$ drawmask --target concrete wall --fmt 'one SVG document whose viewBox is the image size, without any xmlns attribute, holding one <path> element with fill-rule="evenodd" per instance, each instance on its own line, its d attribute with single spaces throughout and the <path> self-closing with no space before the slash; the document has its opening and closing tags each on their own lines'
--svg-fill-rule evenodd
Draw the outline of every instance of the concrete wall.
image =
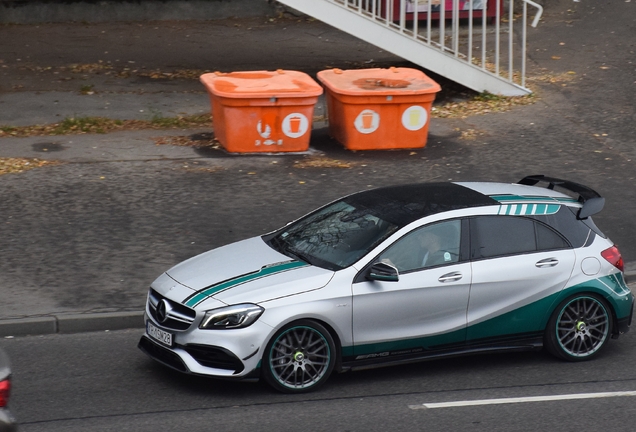
<svg viewBox="0 0 636 432">
<path fill-rule="evenodd" d="M 223 19 L 233 17 L 249 17 L 275 15 L 276 11 L 274 3 L 266 0 L 109 0 L 3 0 L 0 3 L 0 23 L 26 23 L 63 22 L 73 21 L 79 22 L 139 21 L 146 20 L 204 20 Z"/>
</svg>

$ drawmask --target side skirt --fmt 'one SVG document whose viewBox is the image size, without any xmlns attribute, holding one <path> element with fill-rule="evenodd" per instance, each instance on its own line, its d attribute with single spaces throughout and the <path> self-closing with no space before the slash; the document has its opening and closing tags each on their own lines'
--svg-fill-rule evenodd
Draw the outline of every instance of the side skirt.
<svg viewBox="0 0 636 432">
<path fill-rule="evenodd" d="M 403 350 L 395 352 L 388 351 L 359 356 L 350 356 L 343 358 L 341 371 L 358 370 L 368 369 L 430 360 L 479 354 L 502 352 L 513 352 L 539 350 L 543 348 L 543 332 L 514 339 L 481 341 L 444 348 L 434 349 L 414 348 L 410 350 Z"/>
</svg>

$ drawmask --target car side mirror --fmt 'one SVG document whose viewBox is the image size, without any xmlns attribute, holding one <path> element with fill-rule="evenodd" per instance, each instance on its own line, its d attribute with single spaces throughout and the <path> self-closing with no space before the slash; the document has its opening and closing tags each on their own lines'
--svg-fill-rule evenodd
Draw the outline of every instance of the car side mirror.
<svg viewBox="0 0 636 432">
<path fill-rule="evenodd" d="M 372 265 L 367 275 L 367 279 L 380 281 L 391 282 L 397 282 L 399 278 L 398 270 L 393 266 L 389 264 L 383 262 L 379 262 Z"/>
</svg>

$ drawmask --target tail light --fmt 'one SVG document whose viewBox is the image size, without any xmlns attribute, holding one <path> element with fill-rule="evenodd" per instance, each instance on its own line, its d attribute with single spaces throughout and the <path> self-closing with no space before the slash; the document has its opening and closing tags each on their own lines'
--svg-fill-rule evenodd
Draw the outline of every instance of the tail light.
<svg viewBox="0 0 636 432">
<path fill-rule="evenodd" d="M 9 379 L 4 379 L 6 380 L 0 381 L 0 407 L 5 407 L 8 403 L 10 392 L 11 387 L 11 383 Z"/>
<path fill-rule="evenodd" d="M 616 246 L 613 246 L 601 252 L 601 256 L 611 264 L 618 268 L 621 272 L 624 271 L 624 264 L 622 256 L 620 252 Z"/>
</svg>

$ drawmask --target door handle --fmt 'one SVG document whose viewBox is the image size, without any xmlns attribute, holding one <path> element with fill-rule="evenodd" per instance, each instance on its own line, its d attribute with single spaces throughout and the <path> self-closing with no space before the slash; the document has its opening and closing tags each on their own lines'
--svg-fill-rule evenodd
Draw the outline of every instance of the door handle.
<svg viewBox="0 0 636 432">
<path fill-rule="evenodd" d="M 552 267 L 556 266 L 559 262 L 558 259 L 554 258 L 549 258 L 538 261 L 535 265 L 535 266 L 539 268 Z"/>
<path fill-rule="evenodd" d="M 440 276 L 438 279 L 438 281 L 443 283 L 447 282 L 451 282 L 460 280 L 463 276 L 460 272 L 453 272 Z"/>
</svg>

